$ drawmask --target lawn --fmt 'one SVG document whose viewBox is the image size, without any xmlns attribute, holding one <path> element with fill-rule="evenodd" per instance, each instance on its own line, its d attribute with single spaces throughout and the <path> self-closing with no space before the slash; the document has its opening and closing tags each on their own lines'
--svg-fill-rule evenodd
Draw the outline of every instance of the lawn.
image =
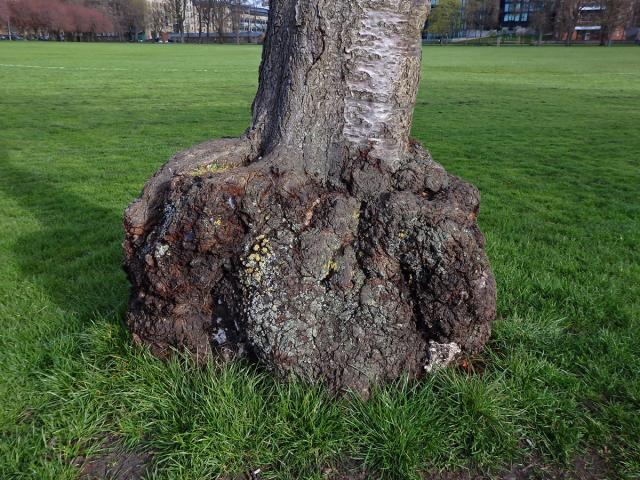
<svg viewBox="0 0 640 480">
<path fill-rule="evenodd" d="M 152 173 L 174 152 L 209 138 L 241 135 L 249 121 L 261 50 L 253 46 L 106 45 L 1 42 L 0 49 L 0 479 L 76 479 L 78 458 L 96 455 L 109 437 L 129 452 L 153 452 L 152 478 L 179 479 L 228 478 L 261 467 L 263 479 L 322 479 L 350 466 L 368 470 L 370 478 L 425 479 L 443 469 L 457 474 L 466 470 L 500 476 L 522 464 L 538 479 L 563 471 L 577 475 L 589 471 L 607 478 L 640 478 L 640 48 L 524 48 L 426 47 L 424 75 L 414 120 L 414 133 L 450 171 L 475 183 L 484 195 L 480 220 L 499 287 L 498 317 L 490 346 L 465 369 L 442 371 L 420 383 L 402 382 L 380 389 L 367 403 L 348 397 L 332 401 L 321 389 L 296 383 L 282 384 L 248 365 L 198 367 L 184 357 L 165 364 L 132 347 L 121 324 L 129 288 L 121 268 L 122 212 Z"/>
</svg>

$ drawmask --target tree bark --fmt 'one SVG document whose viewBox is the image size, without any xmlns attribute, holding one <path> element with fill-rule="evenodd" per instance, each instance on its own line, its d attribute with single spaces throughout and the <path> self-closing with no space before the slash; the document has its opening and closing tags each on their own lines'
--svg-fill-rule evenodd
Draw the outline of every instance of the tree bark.
<svg viewBox="0 0 640 480">
<path fill-rule="evenodd" d="M 448 174 L 409 136 L 421 67 L 420 33 L 428 11 L 427 2 L 415 0 L 280 0 L 272 2 L 251 126 L 242 138 L 205 143 L 175 156 L 147 184 L 141 196 L 125 211 L 125 267 L 133 287 L 126 321 L 137 342 L 147 345 L 158 356 L 167 356 L 173 348 L 189 349 L 204 359 L 245 357 L 259 361 L 280 376 L 293 374 L 324 383 L 335 392 L 351 388 L 366 397 L 372 383 L 408 374 L 416 378 L 464 353 L 478 352 L 488 338 L 495 313 L 495 283 L 484 250 L 484 239 L 476 224 L 480 198 L 476 188 Z"/>
<path fill-rule="evenodd" d="M 408 151 L 414 103 L 420 77 L 421 55 L 421 32 L 427 13 L 425 2 L 414 0 L 357 0 L 334 2 L 320 0 L 316 2 L 273 2 L 270 14 L 270 27 L 265 40 L 258 93 L 253 106 L 253 126 L 249 136 L 256 140 L 265 155 L 277 148 L 300 151 L 305 172 L 322 180 L 338 176 L 348 156 L 341 153 L 345 148 L 349 154 L 366 149 L 370 157 L 378 159 L 393 171 Z"/>
</svg>

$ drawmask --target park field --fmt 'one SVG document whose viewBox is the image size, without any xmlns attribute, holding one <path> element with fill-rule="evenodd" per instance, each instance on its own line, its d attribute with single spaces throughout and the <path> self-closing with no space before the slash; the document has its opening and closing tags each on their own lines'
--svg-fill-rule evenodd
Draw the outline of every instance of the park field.
<svg viewBox="0 0 640 480">
<path fill-rule="evenodd" d="M 498 283 L 499 303 L 493 338 L 483 355 L 468 360 L 468 368 L 448 369 L 417 383 L 404 381 L 379 389 L 367 403 L 351 397 L 332 399 L 320 388 L 294 382 L 284 385 L 248 365 L 196 367 L 187 357 L 164 363 L 133 347 L 122 323 L 129 287 L 121 268 L 122 212 L 152 173 L 175 152 L 210 138 L 240 135 L 248 125 L 260 58 L 258 46 L 107 45 L 1 42 L 0 47 L 0 479 L 74 479 L 83 460 L 150 459 L 150 479 L 233 479 L 249 470 L 262 469 L 261 479 L 406 479 L 521 478 L 640 479 L 640 48 L 526 48 L 428 47 L 424 50 L 424 76 L 415 114 L 414 134 L 448 170 L 476 184 L 484 195 L 480 220 Z M 106 446 L 117 446 L 118 455 L 100 456 Z"/>
</svg>

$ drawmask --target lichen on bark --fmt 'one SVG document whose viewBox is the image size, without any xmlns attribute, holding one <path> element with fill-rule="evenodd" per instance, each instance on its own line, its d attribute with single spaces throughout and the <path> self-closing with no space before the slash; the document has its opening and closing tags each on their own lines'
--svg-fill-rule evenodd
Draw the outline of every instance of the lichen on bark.
<svg viewBox="0 0 640 480">
<path fill-rule="evenodd" d="M 174 157 L 147 184 L 141 196 L 125 211 L 125 268 L 133 285 L 127 320 L 136 341 L 148 345 L 155 354 L 166 357 L 173 349 L 188 349 L 201 357 L 250 358 L 285 377 L 292 374 L 324 383 L 336 392 L 351 388 L 366 397 L 372 384 L 407 374 L 416 377 L 453 360 L 460 352 L 476 352 L 486 343 L 495 311 L 495 284 L 484 249 L 484 240 L 476 224 L 480 198 L 476 188 L 447 173 L 409 134 L 420 71 L 420 31 L 428 9 L 426 2 L 414 0 L 349 0 L 339 3 L 320 0 L 273 0 L 251 127 L 242 138 L 204 143 Z"/>
</svg>

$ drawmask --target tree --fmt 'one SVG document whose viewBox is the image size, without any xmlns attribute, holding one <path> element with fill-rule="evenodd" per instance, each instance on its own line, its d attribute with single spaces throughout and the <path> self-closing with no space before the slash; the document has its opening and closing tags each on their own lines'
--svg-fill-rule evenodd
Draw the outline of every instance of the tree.
<svg viewBox="0 0 640 480">
<path fill-rule="evenodd" d="M 105 32 L 112 29 L 112 23 L 105 13 L 99 9 L 74 2 L 57 0 L 22 0 L 5 2 L 7 15 L 17 29 L 28 35 L 55 35 L 60 39 L 64 38 L 79 40 L 92 40 L 97 32 Z"/>
<path fill-rule="evenodd" d="M 204 9 L 209 20 L 217 32 L 218 36 L 218 42 L 224 43 L 224 36 L 230 26 L 231 31 L 235 33 L 236 43 L 240 43 L 240 32 L 242 29 L 242 24 L 244 13 L 249 5 L 248 1 L 242 0 L 202 0 L 206 5 Z"/>
<path fill-rule="evenodd" d="M 567 45 L 571 45 L 577 24 L 582 10 L 589 3 L 589 0 L 558 0 L 556 14 L 556 29 L 559 33 L 557 36 L 561 38 L 565 35 L 565 42 Z"/>
<path fill-rule="evenodd" d="M 230 10 L 232 23 L 232 29 L 235 33 L 236 39 L 236 44 L 240 44 L 240 33 L 242 26 L 243 13 L 247 5 L 244 0 L 230 0 L 229 3 Z"/>
<path fill-rule="evenodd" d="M 11 29 L 11 11 L 9 3 L 9 0 L 0 0 L 0 19 L 7 27 L 7 31 L 9 35 L 9 39 L 11 39 L 12 32 Z"/>
<path fill-rule="evenodd" d="M 174 31 L 180 35 L 181 42 L 184 42 L 185 27 L 186 17 L 186 13 L 187 3 L 191 0 L 168 0 L 168 10 L 169 14 L 173 21 Z"/>
<path fill-rule="evenodd" d="M 139 32 L 143 31 L 147 24 L 148 5 L 147 0 L 110 0 L 108 5 L 111 15 L 114 20 L 115 25 L 122 39 L 126 38 L 130 41 L 136 41 Z"/>
<path fill-rule="evenodd" d="M 206 26 L 206 35 L 209 39 L 213 21 L 215 0 L 202 0 L 198 3 L 200 3 L 200 9 L 201 7 L 205 26 Z"/>
<path fill-rule="evenodd" d="M 201 36 L 205 27 L 206 29 L 206 35 L 209 37 L 212 24 L 218 32 L 219 40 L 222 43 L 223 36 L 229 19 L 234 19 L 234 26 L 236 17 L 231 15 L 231 13 L 235 7 L 236 3 L 229 0 L 193 0 L 193 4 L 198 22 L 199 28 L 199 35 Z M 245 2 L 241 2 L 243 6 Z"/>
<path fill-rule="evenodd" d="M 224 42 L 224 36 L 230 11 L 229 12 L 228 3 L 226 0 L 207 0 L 211 7 L 210 14 L 211 22 L 217 32 L 219 44 Z"/>
<path fill-rule="evenodd" d="M 175 348 L 191 350 L 199 359 L 244 357 L 259 361 L 281 376 L 295 375 L 324 383 L 335 392 L 350 388 L 366 397 L 372 383 L 408 374 L 413 377 L 454 360 L 461 352 L 476 353 L 488 339 L 495 312 L 495 284 L 484 249 L 484 240 L 476 222 L 479 205 L 479 192 L 435 163 L 427 151 L 409 137 L 421 68 L 421 31 L 428 9 L 427 2 L 363 0 L 290 2 L 272 1 L 251 126 L 241 138 L 207 142 L 174 156 L 146 185 L 142 194 L 125 212 L 125 268 L 133 286 L 126 320 L 135 342 L 147 345 L 154 354 L 165 358 Z"/>
<path fill-rule="evenodd" d="M 198 23 L 198 30 L 199 38 L 201 39 L 204 28 L 208 20 L 208 2 L 205 1 L 193 0 L 193 5 L 197 19 Z"/>
<path fill-rule="evenodd" d="M 633 0 L 601 0 L 600 4 L 602 8 L 601 11 L 601 24 L 602 28 L 600 42 L 601 45 L 611 46 L 614 36 L 618 30 L 623 30 L 633 18 L 634 8 L 634 4 Z"/>
<path fill-rule="evenodd" d="M 462 5 L 460 0 L 441 0 L 432 12 L 428 27 L 428 31 L 448 38 L 454 35 L 459 30 L 461 18 L 461 11 Z"/>
<path fill-rule="evenodd" d="M 469 26 L 477 30 L 483 31 L 493 29 L 499 27 L 499 22 L 500 4 L 499 0 L 468 0 L 465 5 L 464 13 L 465 17 L 465 23 Z"/>
<path fill-rule="evenodd" d="M 157 36 L 168 28 L 169 21 L 168 4 L 164 1 L 155 1 L 150 5 L 148 14 L 149 22 L 152 32 Z"/>
<path fill-rule="evenodd" d="M 635 32 L 635 40 L 636 44 L 640 44 L 640 0 L 634 0 L 634 11 L 629 25 Z"/>
<path fill-rule="evenodd" d="M 200 32 L 202 32 L 202 26 L 206 27 L 206 37 L 209 38 L 210 36 L 211 28 L 214 21 L 214 10 L 217 4 L 217 0 L 197 0 L 194 4 L 198 14 L 199 22 Z"/>
<path fill-rule="evenodd" d="M 130 41 L 137 41 L 139 32 L 144 31 L 147 22 L 148 4 L 146 0 L 126 0 L 125 4 L 124 15 L 121 17 L 122 23 L 129 35 Z"/>
<path fill-rule="evenodd" d="M 530 26 L 535 29 L 538 34 L 538 43 L 541 44 L 545 33 L 550 32 L 553 28 L 557 5 L 557 0 L 538 0 L 536 3 L 536 10 L 530 14 Z"/>
</svg>

